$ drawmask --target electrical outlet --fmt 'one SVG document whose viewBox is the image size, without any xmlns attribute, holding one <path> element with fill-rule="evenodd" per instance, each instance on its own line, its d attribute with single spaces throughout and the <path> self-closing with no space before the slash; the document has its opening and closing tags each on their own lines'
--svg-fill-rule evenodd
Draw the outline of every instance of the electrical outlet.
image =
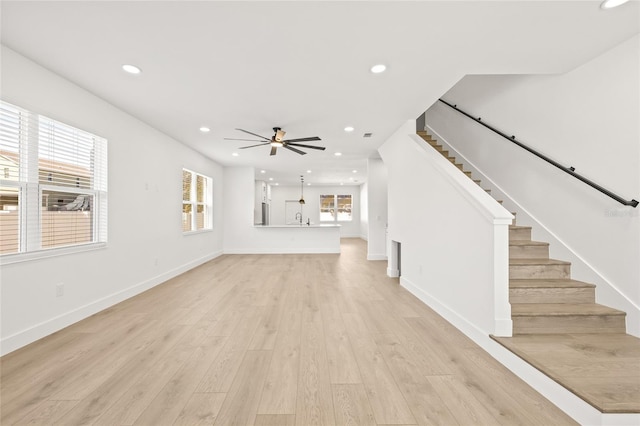
<svg viewBox="0 0 640 426">
<path fill-rule="evenodd" d="M 62 297 L 64 294 L 64 283 L 60 283 L 56 284 L 56 297 Z"/>
</svg>

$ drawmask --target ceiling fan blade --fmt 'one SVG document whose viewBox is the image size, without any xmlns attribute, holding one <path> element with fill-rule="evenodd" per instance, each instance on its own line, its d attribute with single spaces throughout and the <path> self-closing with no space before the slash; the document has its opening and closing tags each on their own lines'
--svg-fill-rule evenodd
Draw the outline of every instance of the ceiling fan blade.
<svg viewBox="0 0 640 426">
<path fill-rule="evenodd" d="M 272 146 L 271 149 L 270 154 L 271 156 L 276 155 L 277 148 L 276 146 Z"/>
<path fill-rule="evenodd" d="M 270 143 L 268 142 L 264 142 L 266 143 L 262 143 L 254 145 L 241 147 L 238 149 L 243 149 L 255 147 L 260 146 L 267 145 Z"/>
<path fill-rule="evenodd" d="M 286 144 L 284 144 L 283 147 L 297 153 L 301 155 L 305 155 L 306 153 L 302 151 L 292 147 Z"/>
<path fill-rule="evenodd" d="M 287 140 L 281 141 L 284 142 L 288 143 L 291 142 L 297 142 L 314 141 L 318 141 L 322 140 L 318 137 L 316 135 L 315 137 L 311 137 L 301 138 Z"/>
<path fill-rule="evenodd" d="M 224 138 L 224 140 L 228 140 L 241 141 L 260 142 L 262 142 L 259 140 L 254 140 L 244 139 L 228 138 Z"/>
<path fill-rule="evenodd" d="M 253 133 L 243 129 L 237 128 L 236 129 L 236 130 L 244 132 L 263 139 L 269 141 L 272 139 Z"/>
<path fill-rule="evenodd" d="M 291 145 L 293 146 L 307 148 L 321 150 L 325 150 L 326 148 L 327 147 L 314 146 L 296 143 L 287 142 L 287 145 Z"/>
</svg>

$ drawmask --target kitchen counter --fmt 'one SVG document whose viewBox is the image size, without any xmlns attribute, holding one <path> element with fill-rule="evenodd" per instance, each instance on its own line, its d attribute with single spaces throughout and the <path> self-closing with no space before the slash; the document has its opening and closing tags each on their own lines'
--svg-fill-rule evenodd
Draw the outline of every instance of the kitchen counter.
<svg viewBox="0 0 640 426">
<path fill-rule="evenodd" d="M 270 253 L 274 254 L 299 253 L 340 253 L 340 245 L 341 225 L 333 223 L 325 223 L 306 225 L 301 225 L 253 225 L 243 229 L 234 241 L 241 241 L 241 243 L 231 247 L 225 248 L 225 253 L 234 254 L 263 254 Z"/>
<path fill-rule="evenodd" d="M 257 224 L 253 226 L 256 228 L 338 228 L 342 225 L 336 224 L 312 224 L 308 225 L 304 222 L 302 225 L 298 224 L 280 225 L 261 225 Z"/>
</svg>

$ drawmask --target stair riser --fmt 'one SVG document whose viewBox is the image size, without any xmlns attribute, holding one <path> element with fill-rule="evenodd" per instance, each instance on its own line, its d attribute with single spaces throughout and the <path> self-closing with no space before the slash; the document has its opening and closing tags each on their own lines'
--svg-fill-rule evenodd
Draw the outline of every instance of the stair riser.
<svg viewBox="0 0 640 426">
<path fill-rule="evenodd" d="M 594 288 L 512 288 L 509 292 L 509 299 L 510 303 L 524 304 L 545 303 L 595 303 L 595 293 Z"/>
<path fill-rule="evenodd" d="M 549 259 L 549 247 L 545 245 L 544 246 L 537 245 L 533 246 L 509 246 L 509 259 Z"/>
<path fill-rule="evenodd" d="M 513 317 L 513 334 L 553 334 L 576 333 L 626 333 L 625 315 L 600 315 L 588 316 L 578 315 L 576 316 L 523 316 Z"/>
<path fill-rule="evenodd" d="M 531 229 L 527 229 L 526 228 L 522 229 L 519 229 L 515 230 L 511 229 L 509 232 L 509 239 L 510 241 L 514 240 L 521 241 L 525 240 L 526 241 L 531 241 Z"/>
<path fill-rule="evenodd" d="M 509 275 L 510 279 L 542 279 L 546 278 L 555 279 L 566 279 L 570 278 L 570 265 L 510 265 L 509 270 Z"/>
</svg>

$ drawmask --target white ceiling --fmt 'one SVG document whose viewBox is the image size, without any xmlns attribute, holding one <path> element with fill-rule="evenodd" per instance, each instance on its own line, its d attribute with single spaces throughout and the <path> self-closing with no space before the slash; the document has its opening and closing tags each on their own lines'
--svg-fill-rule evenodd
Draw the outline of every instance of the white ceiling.
<svg viewBox="0 0 640 426">
<path fill-rule="evenodd" d="M 416 118 L 465 74 L 558 73 L 570 70 L 639 32 L 640 9 L 637 1 L 609 11 L 600 11 L 598 1 L 501 1 L 275 2 L 161 1 L 65 2 L 1 1 L 2 43 L 226 166 L 250 166 L 281 183 L 298 185 L 300 173 L 313 184 L 350 183 L 355 174 L 360 184 L 366 176 L 366 159 L 376 155 L 376 148 L 406 120 Z M 319 136 L 326 151 L 312 151 L 303 156 L 281 149 L 276 157 L 269 157 L 269 146 L 237 150 L 248 143 L 222 140 L 247 136 L 233 129 L 242 128 L 269 137 L 275 125 L 284 128 L 288 138 Z M 120 69 L 125 62 L 142 68 L 142 75 L 131 76 Z M 376 76 L 368 71 L 375 63 L 386 63 L 388 71 Z M 211 127 L 210 134 L 200 133 L 199 126 Z M 348 134 L 342 129 L 349 124 L 357 130 Z M 361 137 L 366 131 L 374 134 L 369 140 Z"/>
</svg>

